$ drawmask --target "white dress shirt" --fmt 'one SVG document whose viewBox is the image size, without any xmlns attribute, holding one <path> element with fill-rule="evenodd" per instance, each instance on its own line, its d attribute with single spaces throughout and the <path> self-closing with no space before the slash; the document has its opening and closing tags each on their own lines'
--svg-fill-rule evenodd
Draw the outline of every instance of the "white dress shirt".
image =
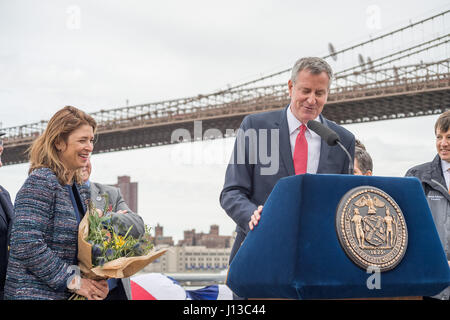
<svg viewBox="0 0 450 320">
<path fill-rule="evenodd" d="M 305 135 L 308 145 L 307 173 L 311 173 L 316 174 L 318 168 L 320 156 L 321 140 L 320 136 L 308 128 L 305 132 Z M 287 109 L 287 117 L 290 139 L 291 153 L 293 158 L 295 148 L 296 138 L 300 131 L 299 128 L 302 124 L 294 115 L 291 110 L 290 105 Z M 319 116 L 314 120 L 320 122 Z"/>
<path fill-rule="evenodd" d="M 445 179 L 447 190 L 449 190 L 450 178 L 450 173 L 449 171 L 450 167 L 450 163 L 446 161 L 442 160 L 441 159 L 441 164 L 443 172 L 443 175 Z"/>
</svg>

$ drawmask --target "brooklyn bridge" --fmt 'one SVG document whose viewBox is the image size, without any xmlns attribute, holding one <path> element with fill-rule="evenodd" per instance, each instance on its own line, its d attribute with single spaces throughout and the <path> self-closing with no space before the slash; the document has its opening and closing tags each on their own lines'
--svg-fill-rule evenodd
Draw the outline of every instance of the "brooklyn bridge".
<svg viewBox="0 0 450 320">
<path fill-rule="evenodd" d="M 326 105 L 323 111 L 324 116 L 340 124 L 347 124 L 430 115 L 442 112 L 450 108 L 450 46 L 449 19 L 450 9 L 438 14 L 418 21 L 340 50 L 335 49 L 332 43 L 328 44 L 329 54 L 323 57 L 332 64 L 335 74 Z M 273 110 L 285 107 L 290 102 L 287 83 L 290 68 L 245 83 L 237 84 L 215 92 L 189 97 L 98 111 L 90 114 L 97 120 L 98 128 L 94 153 L 100 153 L 164 145 L 180 142 L 172 136 L 176 129 L 187 129 L 194 138 L 194 121 L 201 121 L 204 134 L 203 139 L 211 139 L 226 136 L 227 129 L 237 129 L 245 116 L 249 114 Z M 5 152 L 2 159 L 4 165 L 22 163 L 27 161 L 26 151 L 32 141 L 44 131 L 48 121 L 42 121 L 8 128 L 2 128 Z"/>
</svg>

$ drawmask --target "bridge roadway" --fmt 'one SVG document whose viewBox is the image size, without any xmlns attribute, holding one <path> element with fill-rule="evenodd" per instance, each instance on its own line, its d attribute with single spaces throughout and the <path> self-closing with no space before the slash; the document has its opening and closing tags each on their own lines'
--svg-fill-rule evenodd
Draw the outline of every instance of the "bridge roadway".
<svg viewBox="0 0 450 320">
<path fill-rule="evenodd" d="M 180 142 L 179 129 L 183 129 L 184 138 L 199 139 L 211 139 L 232 136 L 244 117 L 249 114 L 279 109 L 284 107 L 290 102 L 286 84 L 263 87 L 261 95 L 245 95 L 237 100 L 228 102 L 208 108 L 204 107 L 194 112 L 177 112 L 173 114 L 168 112 L 158 117 L 151 117 L 147 119 L 138 117 L 120 121 L 108 121 L 100 122 L 96 141 L 93 153 L 100 153 L 156 146 Z M 450 109 L 450 78 L 448 74 L 444 77 L 439 77 L 433 80 L 423 79 L 403 83 L 396 81 L 382 87 L 368 88 L 364 87 L 360 90 L 354 86 L 347 88 L 341 87 L 337 90 L 331 91 L 323 112 L 324 116 L 340 124 L 346 124 L 435 114 Z M 3 164 L 8 165 L 27 162 L 26 150 L 40 133 L 37 132 L 14 139 L 4 141 L 5 152 L 2 157 Z M 201 121 L 201 125 L 197 124 L 194 133 L 194 121 Z"/>
</svg>

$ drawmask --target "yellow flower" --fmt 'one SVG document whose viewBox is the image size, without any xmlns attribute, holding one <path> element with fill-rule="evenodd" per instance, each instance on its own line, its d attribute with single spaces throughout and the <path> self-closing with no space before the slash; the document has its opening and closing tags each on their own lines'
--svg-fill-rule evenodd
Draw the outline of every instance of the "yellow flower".
<svg viewBox="0 0 450 320">
<path fill-rule="evenodd" d="M 120 248 L 121 247 L 125 244 L 125 242 L 122 236 L 117 236 L 119 237 L 116 237 L 115 241 L 115 245 L 116 249 Z"/>
<path fill-rule="evenodd" d="M 104 241 L 103 244 L 104 248 L 106 248 L 107 247 L 109 242 L 108 241 Z"/>
</svg>

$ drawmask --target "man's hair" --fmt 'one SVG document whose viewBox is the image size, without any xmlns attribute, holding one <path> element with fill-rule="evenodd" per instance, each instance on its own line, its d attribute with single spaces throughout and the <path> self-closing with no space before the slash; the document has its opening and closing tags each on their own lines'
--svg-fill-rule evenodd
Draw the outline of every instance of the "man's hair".
<svg viewBox="0 0 450 320">
<path fill-rule="evenodd" d="M 298 60 L 294 65 L 291 71 L 291 81 L 295 84 L 297 79 L 298 73 L 305 69 L 316 75 L 326 71 L 329 79 L 328 89 L 330 88 L 333 77 L 333 72 L 331 66 L 324 60 L 320 58 L 316 57 L 305 57 Z"/>
<path fill-rule="evenodd" d="M 355 147 L 362 148 L 360 149 L 366 150 L 365 146 L 364 145 L 359 139 L 355 139 Z"/>
<path fill-rule="evenodd" d="M 358 163 L 359 167 L 359 168 L 364 175 L 368 170 L 373 171 L 373 164 L 372 159 L 369 153 L 365 150 L 359 147 L 355 147 L 355 157 Z"/>
<path fill-rule="evenodd" d="M 435 134 L 436 134 L 438 129 L 442 132 L 447 132 L 450 127 L 450 110 L 447 110 L 440 115 L 435 124 Z"/>
</svg>

